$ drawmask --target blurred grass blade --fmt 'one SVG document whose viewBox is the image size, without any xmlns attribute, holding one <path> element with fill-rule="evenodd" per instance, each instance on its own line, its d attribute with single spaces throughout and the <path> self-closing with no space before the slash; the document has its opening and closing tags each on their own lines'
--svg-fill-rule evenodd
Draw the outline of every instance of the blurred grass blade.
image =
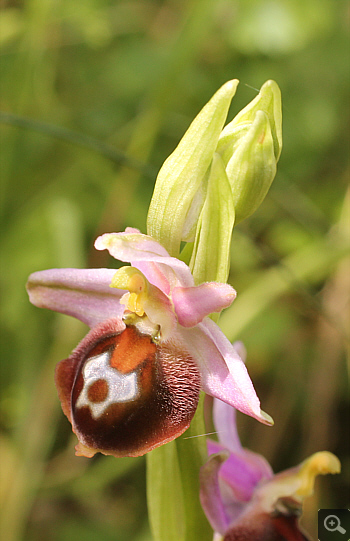
<svg viewBox="0 0 350 541">
<path fill-rule="evenodd" d="M 152 178 L 155 176 L 156 172 L 145 164 L 124 152 L 93 137 L 59 126 L 29 118 L 20 116 L 7 112 L 0 111 L 0 123 L 35 131 L 60 140 L 65 142 L 74 144 L 94 151 L 105 157 L 118 165 L 124 165 L 142 172 Z"/>
</svg>

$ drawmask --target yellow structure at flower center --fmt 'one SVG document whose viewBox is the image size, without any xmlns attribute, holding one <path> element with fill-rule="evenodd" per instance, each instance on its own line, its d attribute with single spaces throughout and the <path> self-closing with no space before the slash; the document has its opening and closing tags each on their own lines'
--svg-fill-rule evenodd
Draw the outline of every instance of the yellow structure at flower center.
<svg viewBox="0 0 350 541">
<path fill-rule="evenodd" d="M 126 309 L 141 317 L 146 313 L 143 307 L 148 295 L 148 283 L 146 279 L 140 271 L 133 267 L 129 267 L 125 266 L 117 270 L 112 279 L 111 286 L 120 289 L 124 289 L 130 292 L 121 298 L 120 302 L 125 305 Z"/>
</svg>

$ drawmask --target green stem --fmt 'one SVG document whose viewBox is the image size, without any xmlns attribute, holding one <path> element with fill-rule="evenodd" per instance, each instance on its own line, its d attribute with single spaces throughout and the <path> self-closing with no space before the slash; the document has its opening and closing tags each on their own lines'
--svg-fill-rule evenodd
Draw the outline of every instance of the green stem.
<svg viewBox="0 0 350 541">
<path fill-rule="evenodd" d="M 205 430 L 203 406 L 204 400 L 204 394 L 202 394 L 196 413 L 188 430 L 181 436 L 176 441 L 180 466 L 182 474 L 182 483 L 184 496 L 186 525 L 186 541 L 196 540 L 201 541 L 211 540 L 213 535 L 212 530 L 206 518 L 201 506 L 199 496 L 200 489 L 199 478 L 199 469 L 204 464 L 208 457 Z"/>
<path fill-rule="evenodd" d="M 176 440 L 174 440 L 169 443 L 157 448 L 147 454 L 147 498 L 149 519 L 154 541 L 185 541 L 184 495 L 181 480 L 181 475 L 177 452 Z"/>
<path fill-rule="evenodd" d="M 199 498 L 199 470 L 207 458 L 207 454 L 203 413 L 204 394 L 200 399 L 196 413 L 188 430 L 176 440 L 160 447 L 147 454 L 147 492 L 149 516 L 152 531 L 155 541 L 210 541 L 213 535 L 212 530 L 202 510 Z"/>
</svg>

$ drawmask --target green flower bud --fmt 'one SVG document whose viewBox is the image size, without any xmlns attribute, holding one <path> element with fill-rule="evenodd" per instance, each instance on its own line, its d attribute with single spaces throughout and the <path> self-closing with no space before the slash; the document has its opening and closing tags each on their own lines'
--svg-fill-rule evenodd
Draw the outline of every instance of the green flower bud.
<svg viewBox="0 0 350 541">
<path fill-rule="evenodd" d="M 217 147 L 217 151 L 221 156 L 225 166 L 228 179 L 231 185 L 236 224 L 248 217 L 260 206 L 268 191 L 276 173 L 277 162 L 281 153 L 282 141 L 282 122 L 280 90 L 274 81 L 268 81 L 262 87 L 257 97 L 245 108 L 225 127 L 220 136 Z"/>
<path fill-rule="evenodd" d="M 190 241 L 194 239 L 199 216 L 207 196 L 208 173 L 219 138 L 227 116 L 229 106 L 238 84 L 238 80 L 232 80 L 223 85 L 205 106 L 192 123 L 177 147 L 164 163 L 158 175 L 147 218 L 147 233 L 163 245 L 172 256 L 179 256 L 180 246 L 182 240 Z"/>
</svg>

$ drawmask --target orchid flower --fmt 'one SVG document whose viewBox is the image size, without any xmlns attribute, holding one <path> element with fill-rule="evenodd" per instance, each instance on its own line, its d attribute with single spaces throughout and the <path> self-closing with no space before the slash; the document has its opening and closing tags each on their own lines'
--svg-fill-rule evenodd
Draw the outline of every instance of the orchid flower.
<svg viewBox="0 0 350 541">
<path fill-rule="evenodd" d="M 154 239 L 128 227 L 125 232 L 101 235 L 94 244 L 97 250 L 107 249 L 113 257 L 132 265 L 118 269 L 53 269 L 34 273 L 29 277 L 27 288 L 31 302 L 36 306 L 51 309 L 77 318 L 90 326 L 91 330 L 69 357 L 58 364 L 56 370 L 56 384 L 63 411 L 68 418 L 79 441 L 75 454 L 90 457 L 97 452 L 118 456 L 139 456 L 177 437 L 187 429 L 195 412 L 201 389 L 266 424 L 272 424 L 271 418 L 261 410 L 259 401 L 244 364 L 235 350 L 216 324 L 207 316 L 228 307 L 237 295 L 233 288 L 226 284 L 211 282 L 196 286 L 188 266 L 183 262 L 173 257 Z"/>
<path fill-rule="evenodd" d="M 312 494 L 315 477 L 319 474 L 336 473 L 340 471 L 340 462 L 332 453 L 326 452 L 316 453 L 297 466 L 275 475 L 267 461 L 260 455 L 242 447 L 237 431 L 235 417 L 235 408 L 214 398 L 213 412 L 214 424 L 219 436 L 219 442 L 208 440 L 209 459 L 201 469 L 200 475 L 201 489 L 200 495 L 202 506 L 211 525 L 216 533 L 215 540 L 232 541 L 252 540 L 257 541 L 308 541 L 309 537 L 302 530 L 298 522 L 302 509 L 303 500 Z"/>
</svg>

